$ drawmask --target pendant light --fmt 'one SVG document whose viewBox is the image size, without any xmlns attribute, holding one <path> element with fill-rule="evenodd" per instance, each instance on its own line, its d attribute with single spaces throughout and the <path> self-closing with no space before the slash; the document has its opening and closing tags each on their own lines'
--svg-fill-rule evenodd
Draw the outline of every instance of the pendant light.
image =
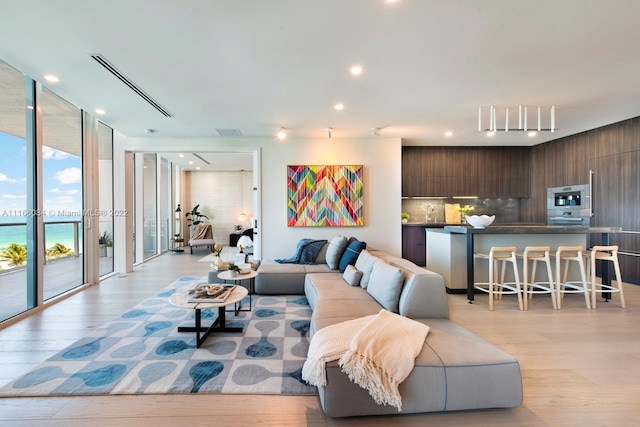
<svg viewBox="0 0 640 427">
<path fill-rule="evenodd" d="M 247 216 L 244 210 L 243 188 L 243 174 L 244 170 L 240 169 L 240 177 L 241 183 L 240 181 L 241 191 L 241 202 L 242 208 L 241 213 L 237 216 L 238 221 L 243 222 L 247 220 Z"/>
</svg>

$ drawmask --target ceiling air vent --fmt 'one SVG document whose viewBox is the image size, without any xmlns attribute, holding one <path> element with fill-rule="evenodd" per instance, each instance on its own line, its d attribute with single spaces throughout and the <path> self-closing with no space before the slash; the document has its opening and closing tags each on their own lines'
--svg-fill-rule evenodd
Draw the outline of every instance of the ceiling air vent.
<svg viewBox="0 0 640 427">
<path fill-rule="evenodd" d="M 216 129 L 216 130 L 220 136 L 228 137 L 235 136 L 242 136 L 242 135 L 239 129 Z"/>
<path fill-rule="evenodd" d="M 97 54 L 95 54 L 90 56 L 109 72 L 130 88 L 143 99 L 166 117 L 174 117 L 169 112 L 148 95 L 134 83 L 125 76 L 114 66 L 102 56 Z"/>
<path fill-rule="evenodd" d="M 203 162 L 208 165 L 212 164 L 199 155 L 195 153 L 192 153 L 193 155 L 194 156 Z"/>
</svg>

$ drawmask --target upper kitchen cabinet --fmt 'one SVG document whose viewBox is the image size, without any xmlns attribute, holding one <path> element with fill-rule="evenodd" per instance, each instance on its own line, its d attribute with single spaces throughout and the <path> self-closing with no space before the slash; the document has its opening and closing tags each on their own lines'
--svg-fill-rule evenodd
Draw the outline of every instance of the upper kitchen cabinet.
<svg viewBox="0 0 640 427">
<path fill-rule="evenodd" d="M 478 196 L 484 198 L 527 198 L 530 194 L 531 168 L 531 147 L 486 147 L 478 150 L 478 154 L 480 167 Z"/>
<path fill-rule="evenodd" d="M 468 190 L 473 184 L 473 176 L 477 174 L 477 160 L 474 153 L 461 147 L 403 147 L 402 164 L 403 197 L 448 197 L 454 195 L 469 195 Z"/>
<path fill-rule="evenodd" d="M 530 147 L 421 147 L 410 146 L 403 147 L 402 160 L 402 191 L 404 197 L 439 197 L 476 196 L 484 198 L 510 198 L 529 197 L 530 183 Z"/>
</svg>

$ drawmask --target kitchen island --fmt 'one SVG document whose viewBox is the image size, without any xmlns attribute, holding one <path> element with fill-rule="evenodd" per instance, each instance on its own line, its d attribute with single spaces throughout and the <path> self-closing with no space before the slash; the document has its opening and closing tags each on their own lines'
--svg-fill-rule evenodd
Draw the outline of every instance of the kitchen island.
<svg viewBox="0 0 640 427">
<path fill-rule="evenodd" d="M 549 246 L 553 252 L 559 246 L 580 246 L 586 249 L 588 242 L 589 227 L 567 226 L 526 225 L 522 226 L 501 226 L 497 225 L 481 229 L 464 226 L 448 226 L 436 229 L 426 229 L 427 255 L 427 268 L 442 275 L 449 293 L 463 293 L 465 289 L 470 302 L 474 300 L 474 281 L 485 281 L 488 276 L 488 267 L 486 262 L 474 267 L 474 252 L 489 252 L 492 246 L 515 246 L 520 253 L 527 246 Z"/>
</svg>

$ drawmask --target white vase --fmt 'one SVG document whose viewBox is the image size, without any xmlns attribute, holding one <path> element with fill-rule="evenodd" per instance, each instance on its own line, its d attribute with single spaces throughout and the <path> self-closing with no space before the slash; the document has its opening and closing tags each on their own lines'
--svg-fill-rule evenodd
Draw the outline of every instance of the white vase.
<svg viewBox="0 0 640 427">
<path fill-rule="evenodd" d="M 218 256 L 214 256 L 214 265 L 219 266 L 221 266 L 223 263 L 222 259 Z"/>
</svg>

